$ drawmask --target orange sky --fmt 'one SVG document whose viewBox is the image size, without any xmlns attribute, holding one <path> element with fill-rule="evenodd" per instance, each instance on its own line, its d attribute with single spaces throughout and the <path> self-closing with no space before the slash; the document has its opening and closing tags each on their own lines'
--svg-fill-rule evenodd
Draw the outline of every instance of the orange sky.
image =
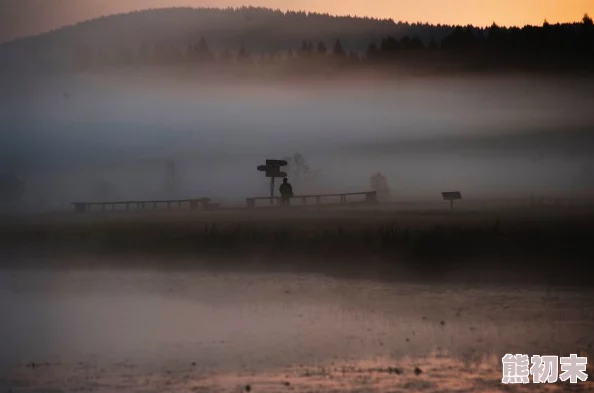
<svg viewBox="0 0 594 393">
<path fill-rule="evenodd" d="M 434 23 L 488 25 L 494 22 L 504 25 L 542 24 L 545 18 L 552 22 L 579 21 L 585 12 L 594 15 L 594 0 L 425 0 L 262 0 L 0 0 L 0 41 L 12 37 L 36 33 L 102 15 L 140 9 L 173 6 L 206 6 L 219 7 L 249 5 L 274 8 L 323 12 L 342 15 L 346 14 L 389 18 L 406 21 L 425 21 Z"/>
</svg>

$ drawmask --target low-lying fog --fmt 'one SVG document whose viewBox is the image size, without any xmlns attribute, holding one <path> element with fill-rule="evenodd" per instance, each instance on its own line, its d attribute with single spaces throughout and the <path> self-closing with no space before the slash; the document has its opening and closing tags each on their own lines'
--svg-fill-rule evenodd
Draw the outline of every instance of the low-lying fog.
<svg viewBox="0 0 594 393">
<path fill-rule="evenodd" d="M 23 206 L 27 209 L 62 209 L 75 200 L 212 197 L 227 203 L 242 202 L 246 196 L 268 193 L 268 181 L 255 168 L 267 158 L 283 158 L 299 151 L 320 174 L 317 179 L 293 180 L 297 193 L 368 190 L 370 176 L 378 171 L 385 174 L 396 198 L 439 198 L 440 191 L 461 190 L 466 198 L 492 196 L 528 197 L 532 194 L 584 192 L 594 185 L 594 126 L 592 80 L 525 77 L 414 79 L 387 82 L 343 81 L 298 83 L 195 81 L 143 75 L 112 76 L 80 75 L 76 76 L 7 81 L 0 94 L 0 164 L 3 172 L 13 173 L 26 182 Z M 168 180 L 168 159 L 174 163 L 175 187 L 167 189 Z"/>
</svg>

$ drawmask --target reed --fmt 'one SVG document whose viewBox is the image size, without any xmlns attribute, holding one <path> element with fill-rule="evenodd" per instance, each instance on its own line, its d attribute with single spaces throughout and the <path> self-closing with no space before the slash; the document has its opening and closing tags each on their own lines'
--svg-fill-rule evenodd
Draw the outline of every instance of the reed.
<svg viewBox="0 0 594 393">
<path fill-rule="evenodd" d="M 424 217 L 420 214 L 404 216 L 359 213 L 351 216 L 267 216 L 215 215 L 204 217 L 136 216 L 120 219 L 25 222 L 0 225 L 0 249 L 3 255 L 11 255 L 14 264 L 23 256 L 73 256 L 77 255 L 114 256 L 146 255 L 172 261 L 178 258 L 216 257 L 233 267 L 254 256 L 267 259 L 264 268 L 302 267 L 317 268 L 321 264 L 329 270 L 362 271 L 368 269 L 388 274 L 397 267 L 419 272 L 425 276 L 438 276 L 444 272 L 459 269 L 492 268 L 557 278 L 564 274 L 569 278 L 586 279 L 581 273 L 594 259 L 594 249 L 591 238 L 594 233 L 594 222 L 589 215 L 560 216 L 555 218 L 510 216 L 506 217 L 466 215 Z"/>
</svg>

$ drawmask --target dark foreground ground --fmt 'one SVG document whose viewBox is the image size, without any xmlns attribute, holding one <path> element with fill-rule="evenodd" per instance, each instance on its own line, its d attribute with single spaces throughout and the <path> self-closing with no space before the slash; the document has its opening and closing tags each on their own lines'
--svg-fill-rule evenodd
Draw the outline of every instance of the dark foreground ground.
<svg viewBox="0 0 594 393">
<path fill-rule="evenodd" d="M 501 382 L 501 357 L 506 353 L 556 355 L 589 354 L 589 375 L 593 374 L 594 290 L 588 268 L 592 260 L 593 211 L 585 207 L 446 212 L 382 209 L 339 211 L 240 212 L 197 214 L 85 216 L 66 215 L 4 219 L 1 225 L 0 322 L 0 391 L 25 392 L 243 392 L 493 392 L 594 391 L 592 383 L 503 386 Z"/>
<path fill-rule="evenodd" d="M 593 285 L 592 277 L 586 273 L 594 259 L 594 208 L 583 206 L 462 210 L 450 213 L 447 207 L 416 209 L 380 207 L 342 210 L 230 211 L 196 213 L 110 214 L 65 214 L 6 218 L 0 222 L 0 249 L 3 267 L 100 267 L 105 265 L 117 267 L 193 268 L 226 271 L 324 273 L 332 276 L 395 280 L 399 279 L 441 282 L 445 280 L 531 283 L 567 285 Z"/>
</svg>

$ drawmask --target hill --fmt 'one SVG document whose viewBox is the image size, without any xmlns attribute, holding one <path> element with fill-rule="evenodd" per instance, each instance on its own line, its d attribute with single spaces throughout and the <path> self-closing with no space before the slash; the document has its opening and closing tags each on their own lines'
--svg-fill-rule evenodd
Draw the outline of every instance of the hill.
<svg viewBox="0 0 594 393">
<path fill-rule="evenodd" d="M 433 26 L 426 24 L 397 23 L 393 21 L 358 17 L 344 17 L 302 12 L 286 12 L 263 8 L 245 7 L 236 9 L 196 8 L 174 8 L 146 10 L 97 18 L 40 35 L 16 40 L 0 45 L 0 58 L 4 64 L 10 63 L 33 67 L 42 63 L 46 66 L 59 67 L 67 65 L 77 47 L 86 46 L 105 51 L 116 51 L 124 47 L 129 48 L 152 47 L 163 45 L 183 49 L 198 43 L 201 37 L 205 37 L 211 49 L 217 52 L 225 50 L 237 51 L 242 47 L 251 53 L 274 53 L 299 48 L 303 40 L 316 42 L 324 42 L 329 48 L 338 37 L 347 51 L 364 51 L 371 42 L 378 43 L 385 36 L 417 36 L 425 40 L 441 39 L 454 29 L 449 26 Z"/>
<path fill-rule="evenodd" d="M 319 72 L 334 73 L 339 69 L 382 68 L 392 75 L 395 71 L 441 73 L 519 69 L 531 71 L 561 72 L 594 71 L 594 22 L 586 14 L 581 22 L 551 25 L 545 22 L 542 26 L 506 27 L 493 26 L 485 28 L 404 23 L 378 19 L 299 12 L 285 12 L 263 8 L 244 7 L 239 9 L 189 8 L 174 8 L 140 11 L 98 18 L 37 36 L 17 40 L 0 45 L 0 63 L 3 71 L 16 70 L 37 73 L 50 70 L 87 71 L 105 67 L 189 65 L 192 73 L 196 65 L 217 62 L 214 70 L 250 71 L 246 65 L 273 66 L 256 72 L 268 77 L 278 71 L 306 75 Z"/>
</svg>

